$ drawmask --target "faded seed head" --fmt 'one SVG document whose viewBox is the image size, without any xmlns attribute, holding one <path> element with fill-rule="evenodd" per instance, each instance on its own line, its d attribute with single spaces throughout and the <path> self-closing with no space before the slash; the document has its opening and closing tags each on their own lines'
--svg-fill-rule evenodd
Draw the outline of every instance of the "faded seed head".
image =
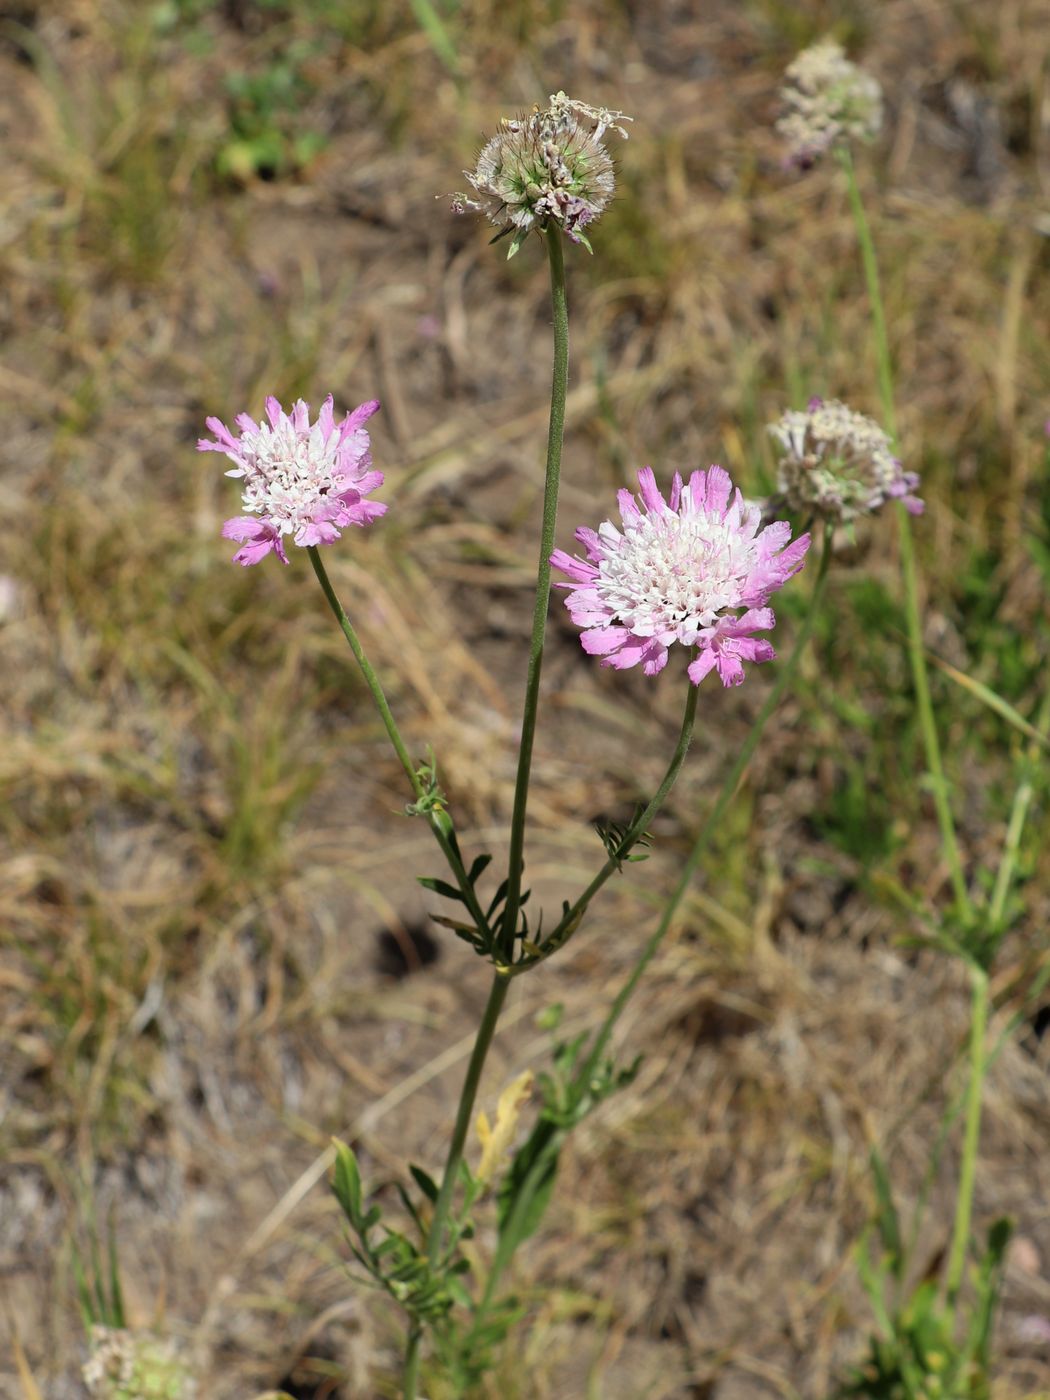
<svg viewBox="0 0 1050 1400">
<path fill-rule="evenodd" d="M 846 523 L 880 508 L 889 499 L 899 499 L 913 515 L 923 511 L 923 502 L 912 493 L 919 485 L 918 474 L 906 471 L 894 454 L 889 437 L 877 423 L 840 402 L 812 398 L 805 411 L 789 410 L 767 429 L 783 449 L 778 464 L 779 499 L 798 514 L 816 514 L 834 523 Z"/>
<path fill-rule="evenodd" d="M 95 1325 L 91 1337 L 92 1356 L 83 1368 L 83 1379 L 90 1395 L 100 1400 L 195 1400 L 197 1387 L 174 1345 L 149 1334 L 135 1333 L 125 1329 Z"/>
<path fill-rule="evenodd" d="M 875 78 L 847 59 L 841 46 L 833 40 L 824 40 L 803 51 L 788 68 L 780 94 L 784 112 L 775 127 L 788 144 L 786 163 L 807 168 L 834 145 L 853 139 L 869 141 L 877 135 L 882 123 L 882 98 L 880 86 Z"/>
<path fill-rule="evenodd" d="M 607 130 L 615 130 L 626 139 L 623 122 L 633 120 L 622 113 L 593 107 L 558 92 L 550 97 L 548 108 L 500 122 L 500 131 L 483 146 L 473 171 L 463 172 L 477 198 L 463 194 L 454 195 L 453 212 L 476 210 L 514 236 L 508 256 L 513 256 L 530 230 L 556 223 L 572 241 L 590 247 L 584 228 L 602 213 L 614 190 L 613 163 L 601 140 Z"/>
</svg>

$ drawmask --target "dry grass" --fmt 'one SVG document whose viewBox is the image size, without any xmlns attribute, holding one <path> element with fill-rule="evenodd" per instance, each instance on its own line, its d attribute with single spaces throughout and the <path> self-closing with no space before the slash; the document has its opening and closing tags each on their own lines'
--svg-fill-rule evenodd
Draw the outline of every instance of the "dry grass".
<svg viewBox="0 0 1050 1400">
<path fill-rule="evenodd" d="M 930 508 L 920 532 L 930 648 L 1030 713 L 1045 672 L 1050 508 L 1041 433 L 1050 379 L 1046 0 L 708 5 L 465 1 L 448 19 L 445 60 L 400 6 L 208 4 L 0 4 L 0 126 L 7 148 L 0 213 L 0 384 L 5 420 L 0 857 L 0 1391 L 75 1397 L 84 1351 L 69 1262 L 89 1208 L 115 1218 L 131 1313 L 185 1339 L 215 1400 L 266 1393 L 354 1397 L 393 1394 L 398 1321 L 347 1282 L 334 1209 L 317 1179 L 330 1132 L 354 1135 L 371 1182 L 391 1181 L 407 1154 L 435 1168 L 487 974 L 441 935 L 438 961 L 397 976 L 389 939 L 413 962 L 430 905 L 405 872 L 435 869 L 425 834 L 403 819 L 400 775 L 307 570 L 231 570 L 217 529 L 234 498 L 213 461 L 192 452 L 205 413 L 257 406 L 264 392 L 385 401 L 373 435 L 394 511 L 330 560 L 415 749 L 434 744 L 473 850 L 505 841 L 538 505 L 549 353 L 545 271 L 532 253 L 507 263 L 439 201 L 496 115 L 562 88 L 634 113 L 617 203 L 598 229 L 594 264 L 572 256 L 573 357 L 562 537 L 645 460 L 662 471 L 719 459 L 754 491 L 770 465 L 763 427 L 791 399 L 826 391 L 875 407 L 864 298 L 845 197 L 832 172 L 785 178 L 770 125 L 779 73 L 798 45 L 835 25 L 887 84 L 889 136 L 864 169 L 884 268 L 906 453 L 922 469 Z M 895 946 L 909 924 L 894 891 L 936 900 L 946 887 L 929 802 L 913 783 L 918 757 L 900 636 L 893 530 L 880 522 L 840 561 L 826 624 L 689 906 L 622 1029 L 646 1057 L 641 1076 L 574 1143 L 544 1235 L 522 1257 L 517 1281 L 536 1305 L 490 1396 L 821 1398 L 869 1325 L 849 1256 L 870 1207 L 866 1146 L 892 1133 L 892 1164 L 906 1199 L 916 1194 L 965 1030 L 965 987 L 957 970 Z M 597 672 L 555 610 L 531 815 L 530 882 L 552 904 L 576 888 L 599 854 L 589 818 L 623 814 L 659 773 L 677 727 L 677 683 Z M 1031 825 L 1024 898 L 1000 968 L 995 1029 L 1022 1017 L 989 1082 L 977 1218 L 1012 1212 L 1028 1245 L 1010 1271 L 999 1345 L 1003 1397 L 1046 1394 L 1050 1365 L 1016 1340 L 1017 1317 L 1050 1309 L 1047 1048 L 1026 995 L 1047 942 L 1046 803 Z M 708 695 L 704 738 L 658 830 L 654 858 L 622 880 L 566 955 L 517 988 L 484 1091 L 547 1054 L 531 1015 L 554 1000 L 580 1029 L 600 1019 L 769 680 L 758 675 L 741 692 Z M 971 870 L 996 859 L 1018 754 L 1004 725 L 940 677 L 936 696 Z M 240 187 L 217 175 L 233 138 L 224 75 L 272 68 L 316 36 L 298 109 L 274 118 L 291 168 Z M 953 1152 L 936 1187 L 925 1258 L 945 1246 Z M 314 131 L 328 144 L 296 171 L 294 141 Z"/>
</svg>

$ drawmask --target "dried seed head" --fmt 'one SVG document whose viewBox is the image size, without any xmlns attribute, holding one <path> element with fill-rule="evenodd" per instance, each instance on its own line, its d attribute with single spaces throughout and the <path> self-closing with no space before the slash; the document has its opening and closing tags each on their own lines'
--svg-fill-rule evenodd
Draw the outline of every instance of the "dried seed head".
<svg viewBox="0 0 1050 1400">
<path fill-rule="evenodd" d="M 785 110 L 775 127 L 788 144 L 786 162 L 806 169 L 834 145 L 853 139 L 870 140 L 877 135 L 882 123 L 882 98 L 880 86 L 875 78 L 847 59 L 841 46 L 833 40 L 825 40 L 803 51 L 787 69 L 780 95 Z"/>
<path fill-rule="evenodd" d="M 558 92 L 550 97 L 547 109 L 500 121 L 500 131 L 483 146 L 473 171 L 463 172 L 475 195 L 455 194 L 452 211 L 477 210 L 514 237 L 508 256 L 513 256 L 531 229 L 544 227 L 553 220 L 572 241 L 590 247 L 584 228 L 598 217 L 608 203 L 614 188 L 613 163 L 601 140 L 607 130 L 614 130 L 627 139 L 623 122 L 633 120 L 622 113 L 585 104 Z"/>
<path fill-rule="evenodd" d="M 197 1393 L 196 1385 L 173 1344 L 148 1334 L 96 1325 L 91 1334 L 92 1357 L 83 1368 L 82 1375 L 89 1394 L 99 1400 L 193 1400 Z"/>
<path fill-rule="evenodd" d="M 917 473 L 905 471 L 893 453 L 890 439 L 876 422 L 838 402 L 812 398 L 805 411 L 790 410 L 767 429 L 784 450 L 778 464 L 779 501 L 800 514 L 816 514 L 831 522 L 846 523 L 878 509 L 889 499 L 899 499 L 912 514 L 922 513 L 924 503 L 912 493 L 920 485 Z"/>
</svg>

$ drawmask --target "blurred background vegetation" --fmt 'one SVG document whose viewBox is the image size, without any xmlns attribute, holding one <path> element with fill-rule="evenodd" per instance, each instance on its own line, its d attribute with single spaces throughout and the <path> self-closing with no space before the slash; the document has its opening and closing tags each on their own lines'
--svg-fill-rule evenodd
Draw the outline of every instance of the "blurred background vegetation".
<svg viewBox="0 0 1050 1400">
<path fill-rule="evenodd" d="M 373 439 L 391 510 L 381 527 L 329 551 L 330 566 L 418 753 L 432 743 L 475 850 L 506 835 L 539 506 L 550 347 L 545 265 L 534 247 L 511 263 L 443 199 L 497 119 L 560 90 L 634 115 L 613 207 L 569 266 L 573 345 L 561 537 L 610 513 L 613 491 L 646 461 L 661 475 L 719 460 L 750 495 L 770 484 L 767 422 L 819 392 L 877 412 L 865 297 L 845 193 L 834 167 L 786 174 L 772 127 L 781 72 L 800 47 L 831 32 L 884 83 L 887 130 L 859 164 L 882 261 L 907 465 L 921 471 L 928 511 L 918 528 L 939 719 L 969 868 L 994 861 L 1024 744 L 958 677 L 986 684 L 1030 719 L 1046 684 L 1050 574 L 1050 8 L 1045 0 L 254 0 L 0 0 L 0 377 L 5 443 L 0 598 L 0 1386 L 13 1396 L 77 1397 L 85 1351 L 75 1264 L 112 1227 L 120 1251 L 127 1318 L 178 1340 L 210 1397 L 393 1395 L 398 1321 L 350 1283 L 318 1161 L 333 1131 L 354 1141 L 371 1181 L 394 1181 L 407 1153 L 435 1169 L 487 975 L 433 923 L 408 871 L 432 873 L 425 835 L 403 819 L 400 774 L 308 569 L 233 569 L 218 531 L 237 493 L 194 445 L 206 414 L 258 413 L 263 396 L 383 400 Z M 860 1349 L 869 1322 L 850 1257 L 871 1207 L 867 1146 L 884 1141 L 904 1196 L 916 1194 L 966 1032 L 963 973 L 904 945 L 913 909 L 943 898 L 945 883 L 909 693 L 892 519 L 842 547 L 817 641 L 623 1036 L 647 1056 L 639 1079 L 575 1141 L 547 1227 L 518 1269 L 530 1320 L 488 1396 L 819 1397 Z M 990 1078 L 977 1214 L 1018 1220 L 998 1344 L 1003 1398 L 1047 1394 L 1050 1365 L 1022 1323 L 1050 1311 L 1047 1025 L 1048 824 L 1042 779 L 995 995 L 995 1028 L 1016 1027 Z M 531 818 L 533 900 L 570 894 L 601 855 L 590 821 L 623 818 L 660 773 L 678 725 L 678 681 L 598 671 L 555 606 Z M 560 1001 L 570 1029 L 598 1022 L 770 681 L 758 672 L 736 693 L 706 692 L 700 742 L 645 864 L 632 867 L 567 955 L 517 987 L 482 1098 L 549 1053 L 534 1015 Z M 950 1224 L 936 1187 L 925 1257 L 934 1267 Z M 782 649 L 804 604 L 805 579 L 778 609 Z"/>
</svg>

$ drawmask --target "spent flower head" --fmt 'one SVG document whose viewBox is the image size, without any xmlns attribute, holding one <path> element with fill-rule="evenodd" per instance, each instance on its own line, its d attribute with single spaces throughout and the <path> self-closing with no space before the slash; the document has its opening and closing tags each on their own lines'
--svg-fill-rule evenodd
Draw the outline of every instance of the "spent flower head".
<svg viewBox="0 0 1050 1400">
<path fill-rule="evenodd" d="M 386 505 L 364 499 L 385 480 L 382 472 L 371 470 L 370 438 L 363 424 L 380 408 L 377 400 L 365 402 L 336 423 L 331 395 L 324 401 L 315 423 L 311 423 L 309 406 L 300 398 L 287 414 L 273 396 L 265 400 L 268 421 L 260 424 L 242 412 L 235 420 L 241 434 L 235 437 L 220 419 L 209 417 L 206 422 L 215 439 L 199 439 L 198 450 L 224 453 L 235 465 L 225 475 L 243 480 L 242 500 L 246 515 L 227 519 L 222 528 L 223 536 L 243 543 L 233 560 L 245 566 L 257 563 L 272 550 L 287 565 L 284 538 L 290 535 L 298 546 L 328 544 L 339 538 L 342 526 L 366 526 L 386 512 Z"/>
<path fill-rule="evenodd" d="M 82 1375 L 89 1394 L 99 1400 L 194 1400 L 198 1390 L 185 1364 L 172 1343 L 148 1334 L 97 1325 L 91 1331 L 92 1356 L 83 1368 Z"/>
<path fill-rule="evenodd" d="M 877 135 L 882 123 L 882 98 L 880 85 L 874 77 L 847 59 L 841 46 L 834 40 L 826 39 L 801 52 L 788 68 L 780 94 L 784 112 L 776 124 L 777 130 L 787 143 L 786 164 L 808 168 L 834 145 L 854 139 L 869 141 Z"/>
<path fill-rule="evenodd" d="M 920 483 L 917 473 L 906 471 L 894 453 L 890 438 L 876 422 L 839 401 L 813 397 L 804 411 L 789 410 L 767 429 L 783 450 L 778 463 L 776 502 L 800 514 L 816 514 L 831 522 L 844 524 L 878 509 L 889 499 L 900 499 L 911 514 L 921 514 L 925 505 L 914 493 Z"/>
<path fill-rule="evenodd" d="M 545 228 L 550 221 L 561 227 L 569 239 L 591 248 L 584 228 L 599 216 L 608 203 L 614 188 L 613 163 L 601 140 L 609 129 L 627 138 L 623 122 L 633 120 L 620 112 L 591 106 L 559 92 L 550 96 L 548 108 L 514 118 L 502 118 L 499 132 L 480 150 L 474 170 L 463 172 L 477 198 L 461 193 L 454 196 L 453 211 L 475 210 L 484 213 L 492 223 L 515 235 L 507 257 L 513 256 L 532 228 Z"/>
<path fill-rule="evenodd" d="M 646 675 L 655 675 L 666 665 L 669 647 L 675 643 L 699 649 L 687 672 L 696 685 L 715 667 L 725 687 L 744 680 L 743 661 L 762 662 L 774 659 L 773 646 L 752 634 L 774 627 L 774 613 L 765 606 L 772 594 L 801 568 L 811 539 L 808 534 L 790 542 L 790 524 L 780 520 L 761 529 L 761 508 L 746 504 L 721 466 L 693 472 L 687 483 L 675 472 L 669 502 L 658 489 L 651 467 L 639 471 L 640 501 L 625 488 L 617 494 L 623 530 L 606 520 L 596 531 L 580 526 L 574 536 L 586 548 L 587 560 L 556 550 L 550 562 L 571 579 L 566 604 L 586 652 L 604 657 L 602 664 L 622 669 L 641 663 Z"/>
</svg>

